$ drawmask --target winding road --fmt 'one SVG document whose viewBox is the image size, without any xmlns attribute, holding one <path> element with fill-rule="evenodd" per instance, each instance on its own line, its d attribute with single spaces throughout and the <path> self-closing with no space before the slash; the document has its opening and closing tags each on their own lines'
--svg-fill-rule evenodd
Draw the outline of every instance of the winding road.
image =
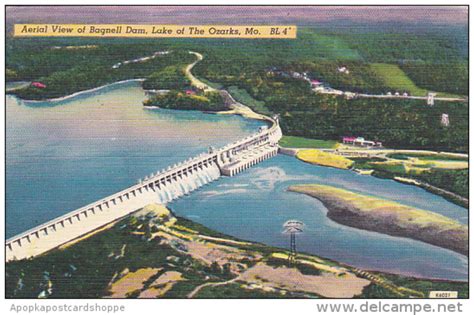
<svg viewBox="0 0 474 315">
<path fill-rule="evenodd" d="M 235 114 L 240 115 L 246 118 L 267 121 L 274 125 L 275 121 L 271 118 L 267 116 L 257 113 L 247 106 L 241 103 L 236 101 L 227 90 L 218 90 L 201 81 L 193 75 L 191 71 L 195 65 L 203 59 L 203 55 L 197 52 L 190 51 L 189 53 L 195 55 L 197 58 L 197 60 L 185 68 L 185 73 L 186 77 L 190 80 L 192 85 L 206 92 L 218 91 L 223 98 L 225 103 L 231 109 L 227 111 L 222 111 L 218 114 L 229 114 L 233 115 Z"/>
<path fill-rule="evenodd" d="M 194 55 L 198 58 L 197 59 L 196 61 L 188 65 L 185 69 L 185 74 L 187 78 L 191 81 L 191 84 L 199 89 L 201 89 L 206 92 L 211 91 L 215 91 L 217 90 L 213 88 L 198 79 L 193 75 L 191 71 L 196 64 L 203 60 L 203 55 L 197 52 L 194 52 L 190 51 L 189 53 Z"/>
</svg>

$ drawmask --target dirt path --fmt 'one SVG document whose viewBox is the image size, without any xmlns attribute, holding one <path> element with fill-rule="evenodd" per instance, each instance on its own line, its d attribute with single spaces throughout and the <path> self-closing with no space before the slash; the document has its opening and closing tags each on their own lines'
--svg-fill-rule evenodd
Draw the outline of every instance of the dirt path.
<svg viewBox="0 0 474 315">
<path fill-rule="evenodd" d="M 235 114 L 240 115 L 246 118 L 253 119 L 268 121 L 273 124 L 275 122 L 269 117 L 261 114 L 255 113 L 252 109 L 247 106 L 236 101 L 227 90 L 219 90 L 225 102 L 231 109 L 227 111 L 217 112 L 220 114 L 229 114 L 233 115 Z M 202 53 L 194 52 L 190 51 L 189 53 L 195 55 L 197 58 L 197 60 L 185 68 L 185 73 L 186 77 L 190 80 L 192 85 L 206 92 L 215 91 L 219 91 L 214 88 L 196 78 L 191 72 L 194 66 L 203 59 Z"/>
<path fill-rule="evenodd" d="M 231 110 L 227 111 L 219 112 L 219 114 L 235 114 L 240 115 L 246 118 L 253 119 L 268 121 L 273 124 L 275 122 L 267 116 L 254 112 L 252 109 L 245 105 L 236 101 L 227 90 L 220 90 L 220 92 L 226 102 L 231 109 Z"/>
<path fill-rule="evenodd" d="M 238 280 L 239 279 L 239 275 L 238 277 L 225 281 L 221 282 L 217 282 L 205 283 L 198 286 L 191 292 L 187 295 L 187 298 L 192 298 L 202 289 L 209 286 L 216 287 L 214 286 L 226 285 L 234 282 Z"/>
<path fill-rule="evenodd" d="M 195 55 L 197 58 L 197 60 L 191 64 L 188 65 L 185 69 L 185 73 L 186 77 L 190 80 L 192 85 L 195 86 L 200 89 L 204 90 L 206 92 L 211 91 L 215 91 L 217 90 L 213 88 L 198 79 L 193 75 L 191 71 L 195 65 L 203 59 L 203 57 L 201 53 L 195 52 L 190 51 L 189 53 Z"/>
</svg>

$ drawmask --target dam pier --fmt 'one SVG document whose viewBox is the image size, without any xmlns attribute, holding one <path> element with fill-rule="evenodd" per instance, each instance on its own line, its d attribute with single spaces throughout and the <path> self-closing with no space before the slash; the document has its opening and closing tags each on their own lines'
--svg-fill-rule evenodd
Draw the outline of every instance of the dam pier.
<svg viewBox="0 0 474 315">
<path fill-rule="evenodd" d="M 260 162 L 277 155 L 278 151 L 278 142 L 281 138 L 282 134 L 277 117 L 267 119 L 272 123 L 271 127 L 262 127 L 256 133 L 217 149 L 210 147 L 208 151 L 150 175 L 141 180 L 136 184 L 121 191 L 63 215 L 24 232 L 6 240 L 6 261 L 18 260 L 37 256 L 104 226 L 146 206 L 151 203 L 165 204 L 189 193 L 223 176 L 234 176 Z"/>
</svg>

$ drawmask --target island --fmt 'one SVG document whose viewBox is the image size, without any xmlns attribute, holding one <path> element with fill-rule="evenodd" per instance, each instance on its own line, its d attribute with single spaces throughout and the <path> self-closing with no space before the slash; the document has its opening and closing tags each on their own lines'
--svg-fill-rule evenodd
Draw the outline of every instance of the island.
<svg viewBox="0 0 474 315">
<path fill-rule="evenodd" d="M 309 184 L 305 185 L 295 185 L 288 187 L 289 191 L 305 194 L 320 200 L 328 210 L 328 217 L 341 224 L 357 228 L 395 236 L 407 237 L 452 250 L 468 256 L 468 227 L 454 220 L 439 214 L 426 210 L 419 209 L 401 204 L 396 202 L 360 194 L 343 189 L 325 185 Z"/>
</svg>

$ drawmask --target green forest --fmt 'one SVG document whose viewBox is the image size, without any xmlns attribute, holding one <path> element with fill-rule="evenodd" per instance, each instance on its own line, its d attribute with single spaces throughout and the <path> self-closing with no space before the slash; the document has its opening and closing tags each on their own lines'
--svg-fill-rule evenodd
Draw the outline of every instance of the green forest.
<svg viewBox="0 0 474 315">
<path fill-rule="evenodd" d="M 47 86 L 43 89 L 32 86 L 13 92 L 18 96 L 24 99 L 38 100 L 61 97 L 76 92 L 127 79 L 148 78 L 145 84 L 148 88 L 153 88 L 158 85 L 164 85 L 163 89 L 180 87 L 186 83 L 182 75 L 176 75 L 176 71 L 181 72 L 181 68 L 185 65 L 194 61 L 194 57 L 185 51 L 178 51 L 151 59 L 145 62 L 139 62 L 123 64 L 116 68 L 112 66 L 122 61 L 152 55 L 156 51 L 137 45 L 135 54 L 131 55 L 129 49 L 124 49 L 119 45 L 109 46 L 105 45 L 94 48 L 89 48 L 72 50 L 64 49 L 48 49 L 39 53 L 26 62 L 22 62 L 18 65 L 18 54 L 11 63 L 18 66 L 9 68 L 10 72 L 14 72 L 18 80 L 30 81 L 39 81 Z M 158 80 L 156 72 L 161 74 Z M 167 85 L 162 83 L 167 79 Z M 30 55 L 24 56 L 27 60 Z M 164 73 L 167 77 L 161 78 Z"/>
<path fill-rule="evenodd" d="M 218 92 L 207 92 L 200 95 L 189 95 L 177 90 L 172 90 L 166 94 L 153 97 L 143 103 L 146 106 L 157 106 L 161 108 L 172 109 L 186 110 L 215 111 L 222 111 L 227 109 L 221 96 Z"/>
<path fill-rule="evenodd" d="M 284 134 L 324 140 L 338 140 L 343 136 L 361 136 L 371 140 L 382 141 L 386 147 L 468 152 L 468 104 L 464 102 L 438 102 L 431 108 L 422 100 L 407 100 L 347 99 L 343 97 L 315 94 L 307 81 L 295 78 L 286 74 L 294 72 L 305 73 L 312 79 L 316 79 L 333 88 L 355 92 L 371 93 L 404 92 L 415 95 L 429 91 L 460 96 L 467 96 L 467 42 L 462 35 L 466 31 L 453 26 L 432 30 L 428 27 L 396 28 L 380 25 L 358 27 L 349 32 L 347 28 L 300 28 L 296 40 L 206 39 L 124 39 L 45 38 L 40 41 L 26 38 L 18 39 L 8 38 L 6 49 L 7 81 L 37 81 L 45 84 L 46 88 L 28 87 L 11 92 L 22 98 L 39 100 L 64 96 L 75 92 L 126 79 L 144 78 L 144 89 L 168 89 L 177 91 L 160 100 L 163 107 L 174 108 L 171 104 L 183 90 L 190 87 L 184 75 L 184 67 L 196 59 L 189 51 L 199 51 L 205 58 L 193 68 L 193 73 L 198 77 L 228 90 L 239 100 L 263 114 L 280 114 Z M 182 105 L 196 109 L 221 109 L 217 104 L 197 101 L 189 96 L 179 96 Z M 124 64 L 123 61 L 152 55 L 159 51 L 171 52 L 145 61 Z M 450 126 L 441 126 L 441 114 L 449 114 Z M 344 65 L 350 72 L 342 73 L 336 69 Z M 112 66 L 122 61 L 120 68 Z"/>
</svg>

